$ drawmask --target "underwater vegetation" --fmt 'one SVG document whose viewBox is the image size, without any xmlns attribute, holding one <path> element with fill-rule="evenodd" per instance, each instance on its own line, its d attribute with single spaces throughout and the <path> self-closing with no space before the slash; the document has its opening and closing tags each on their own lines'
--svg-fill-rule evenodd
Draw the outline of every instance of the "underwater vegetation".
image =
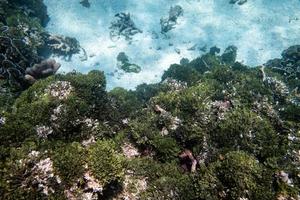
<svg viewBox="0 0 300 200">
<path fill-rule="evenodd" d="M 60 64 L 46 56 L 44 52 L 61 55 L 68 58 L 82 49 L 76 39 L 65 36 L 55 36 L 44 31 L 43 27 L 47 20 L 47 15 L 42 2 L 37 0 L 23 1 L 14 0 L 9 3 L 0 0 L 1 7 L 6 9 L 5 15 L 1 15 L 0 56 L 0 199 L 154 199 L 245 200 L 296 200 L 300 198 L 300 74 L 299 70 L 300 46 L 293 46 L 283 51 L 282 58 L 271 60 L 261 66 L 250 67 L 236 61 L 238 48 L 229 45 L 222 53 L 218 47 L 212 47 L 209 52 L 190 61 L 184 58 L 179 64 L 172 64 L 164 73 L 159 83 L 139 85 L 135 90 L 127 90 L 120 87 L 107 91 L 105 74 L 97 69 L 84 74 L 76 71 L 57 75 Z M 133 63 L 124 52 L 120 52 L 117 58 L 122 69 L 128 72 L 139 72 L 141 68 Z M 183 13 L 179 7 L 172 7 L 176 17 L 167 19 L 174 21 Z M 122 13 L 119 18 L 130 16 Z M 30 9 L 29 15 L 22 10 Z M 118 30 L 118 34 L 123 35 L 122 31 Z"/>
<path fill-rule="evenodd" d="M 49 20 L 46 10 L 46 7 L 41 0 L 22 1 L 15 0 L 11 1 L 0 1 L 1 12 L 0 25 L 0 77 L 5 79 L 8 85 L 12 86 L 17 90 L 26 88 L 27 87 L 39 78 L 53 75 L 58 70 L 59 66 L 55 61 L 47 60 L 50 54 L 57 54 L 69 58 L 80 51 L 80 46 L 77 40 L 73 38 L 51 34 L 46 32 L 43 28 Z"/>
</svg>

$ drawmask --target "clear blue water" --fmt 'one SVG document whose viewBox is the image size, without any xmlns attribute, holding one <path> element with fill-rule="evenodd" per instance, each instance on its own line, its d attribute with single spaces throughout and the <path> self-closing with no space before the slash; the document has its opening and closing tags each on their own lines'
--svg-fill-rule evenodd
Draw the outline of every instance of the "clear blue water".
<svg viewBox="0 0 300 200">
<path fill-rule="evenodd" d="M 193 46 L 201 47 L 205 46 L 210 47 L 216 45 L 222 49 L 229 45 L 236 45 L 238 49 L 238 60 L 248 65 L 253 66 L 262 64 L 271 58 L 280 57 L 280 52 L 292 45 L 300 43 L 300 4 L 299 0 L 250 0 L 242 6 L 228 4 L 229 0 L 90 0 L 91 8 L 85 8 L 79 4 L 79 0 L 45 0 L 51 19 L 47 27 L 48 31 L 77 38 L 89 56 L 88 61 L 81 61 L 80 56 L 75 56 L 68 62 L 56 57 L 62 65 L 61 71 L 70 71 L 74 69 L 83 73 L 95 68 L 107 72 L 108 89 L 119 86 L 131 89 L 144 82 L 149 83 L 158 82 L 163 72 L 173 63 L 177 63 L 183 58 L 193 59 L 204 52 L 197 50 L 193 51 L 187 50 Z M 134 36 L 131 45 L 124 38 L 113 42 L 109 36 L 109 28 L 115 14 L 121 12 L 129 12 L 137 27 L 144 32 Z M 167 40 L 160 32 L 160 18 L 168 16 L 169 8 L 175 5 L 180 5 L 184 10 L 183 16 L 179 18 L 175 29 L 169 31 Z M 118 71 L 116 58 L 119 52 L 125 52 L 129 57 L 131 61 L 141 66 L 143 70 L 139 73 L 125 73 Z M 153 32 L 158 33 L 158 38 L 153 38 Z"/>
</svg>

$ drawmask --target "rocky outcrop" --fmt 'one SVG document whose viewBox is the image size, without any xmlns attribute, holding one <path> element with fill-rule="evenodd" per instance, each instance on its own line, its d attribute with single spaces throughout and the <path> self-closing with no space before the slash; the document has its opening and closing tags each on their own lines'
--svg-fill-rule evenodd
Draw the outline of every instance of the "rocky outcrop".
<svg viewBox="0 0 300 200">
<path fill-rule="evenodd" d="M 130 143 L 125 143 L 121 146 L 122 150 L 122 151 L 125 156 L 125 157 L 130 158 L 132 158 L 137 157 L 141 155 L 137 148 L 135 147 Z"/>
</svg>

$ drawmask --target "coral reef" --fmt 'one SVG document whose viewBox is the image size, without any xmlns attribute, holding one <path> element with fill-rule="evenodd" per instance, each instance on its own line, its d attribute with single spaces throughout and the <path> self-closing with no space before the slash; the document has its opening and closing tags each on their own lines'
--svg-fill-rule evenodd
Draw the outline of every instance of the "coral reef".
<svg viewBox="0 0 300 200">
<path fill-rule="evenodd" d="M 26 68 L 32 64 L 32 63 L 37 62 L 40 60 L 38 56 L 32 52 L 28 46 L 21 40 L 14 38 L 10 38 L 6 32 L 0 37 L 0 76 L 5 79 L 11 84 L 9 85 L 16 85 L 20 87 L 25 82 L 24 77 Z"/>
<path fill-rule="evenodd" d="M 13 0 L 9 2 L 1 1 L 0 3 L 5 11 L 0 19 L 0 77 L 8 82 L 10 86 L 14 86 L 16 89 L 21 90 L 26 88 L 33 83 L 37 79 L 51 75 L 56 72 L 59 67 L 54 61 L 46 59 L 52 54 L 61 55 L 69 59 L 70 59 L 72 55 L 80 52 L 81 48 L 78 42 L 75 38 L 53 35 L 46 32 L 43 28 L 49 19 L 46 11 L 46 7 L 41 0 L 32 0 L 28 1 L 18 0 Z"/>
<path fill-rule="evenodd" d="M 139 73 L 141 71 L 141 67 L 135 64 L 131 63 L 130 62 L 128 57 L 124 52 L 120 52 L 117 57 L 117 61 L 118 63 L 117 62 L 118 68 L 119 68 L 126 72 L 127 73 Z"/>
<path fill-rule="evenodd" d="M 46 46 L 47 49 L 54 54 L 65 57 L 67 60 L 71 59 L 72 55 L 80 52 L 81 48 L 78 41 L 74 38 L 56 35 L 45 33 L 44 36 L 45 39 L 44 39 Z"/>
<path fill-rule="evenodd" d="M 45 60 L 38 64 L 34 64 L 32 67 L 28 68 L 26 68 L 25 73 L 25 79 L 31 83 L 33 83 L 38 79 L 45 78 L 49 76 L 54 75 L 60 67 L 60 63 L 56 63 L 56 61 L 52 59 L 48 59 L 50 60 Z"/>
<path fill-rule="evenodd" d="M 237 51 L 236 46 L 229 46 L 222 54 L 219 48 L 213 46 L 209 52 L 193 60 L 184 59 L 178 64 L 173 64 L 164 72 L 161 82 L 154 84 L 143 84 L 132 90 L 117 88 L 107 92 L 104 73 L 95 70 L 85 74 L 74 72 L 63 74 L 55 74 L 61 65 L 54 61 L 44 58 L 45 50 L 68 57 L 80 50 L 80 46 L 76 40 L 62 36 L 55 36 L 43 31 L 42 22 L 46 23 L 47 18 L 40 0 L 19 1 L 0 1 L 0 128 L 0 199 L 7 199 L 192 199 L 225 200 L 238 199 L 242 200 L 299 199 L 300 183 L 299 169 L 300 159 L 300 114 L 299 46 L 293 46 L 282 52 L 282 58 L 269 61 L 264 66 L 248 67 L 236 61 Z M 130 40 L 134 34 L 140 32 L 135 26 L 129 14 L 120 13 L 116 15 L 117 20 L 112 26 L 113 35 Z M 176 6 L 171 8 L 162 30 L 165 34 L 172 29 L 183 12 L 182 7 Z M 121 51 L 117 59 L 120 68 L 126 72 L 140 72 L 140 67 L 134 65 L 125 53 Z M 14 90 L 17 84 L 22 90 Z M 246 1 L 231 1 L 238 4 Z M 3 8 L 9 12 L 3 13 Z"/>
<path fill-rule="evenodd" d="M 280 59 L 275 59 L 268 61 L 265 65 L 280 73 L 287 77 L 289 79 L 300 78 L 300 67 L 299 58 L 300 47 L 299 45 L 295 45 L 290 47 L 284 51 L 282 53 L 282 58 Z"/>
<path fill-rule="evenodd" d="M 138 33 L 142 33 L 142 31 L 138 28 L 136 26 L 134 22 L 131 18 L 130 13 L 122 13 L 122 12 L 115 15 L 116 20 L 112 22 L 110 28 L 110 38 L 113 40 L 120 39 L 118 38 L 123 37 L 127 40 L 130 41 L 134 35 Z"/>
<path fill-rule="evenodd" d="M 170 8 L 169 12 L 169 16 L 166 18 L 161 18 L 160 22 L 161 28 L 161 33 L 165 34 L 166 33 L 175 28 L 175 27 L 177 23 L 178 18 L 183 15 L 183 8 L 181 6 L 177 5 L 175 6 Z"/>
<path fill-rule="evenodd" d="M 30 199 L 34 198 L 101 199 L 225 199 L 297 199 L 299 195 L 299 120 L 299 105 L 294 103 L 298 93 L 293 91 L 299 80 L 293 80 L 292 84 L 285 74 L 266 66 L 250 68 L 235 61 L 237 48 L 230 46 L 220 56 L 218 52 L 210 52 L 194 60 L 171 66 L 164 74 L 160 83 L 150 85 L 142 84 L 134 91 L 128 91 L 122 88 L 105 91 L 105 78 L 102 72 L 92 71 L 86 75 L 74 72 L 66 74 L 53 75 L 47 78 L 39 79 L 19 96 L 7 97 L 16 99 L 9 104 L 0 108 L 2 122 L 0 128 L 1 167 L 0 172 L 4 176 L 0 181 L 0 195 L 9 199 L 17 199 L 21 196 Z M 39 152 L 31 165 L 19 165 L 19 160 L 27 161 L 30 152 Z M 123 56 L 128 63 L 128 58 Z"/>
</svg>

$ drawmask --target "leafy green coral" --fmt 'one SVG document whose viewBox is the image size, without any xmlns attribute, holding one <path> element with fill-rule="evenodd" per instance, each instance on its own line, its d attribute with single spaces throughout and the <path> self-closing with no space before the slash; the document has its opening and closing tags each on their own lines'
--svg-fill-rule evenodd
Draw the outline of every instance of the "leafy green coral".
<svg viewBox="0 0 300 200">
<path fill-rule="evenodd" d="M 299 147 L 300 129 L 297 99 L 298 94 L 294 87 L 298 83 L 296 79 L 291 83 L 284 75 L 269 68 L 254 67 L 250 68 L 235 61 L 236 55 L 235 48 L 231 47 L 227 52 L 220 56 L 213 52 L 204 55 L 190 62 L 173 65 L 165 72 L 162 82 L 148 85 L 143 83 L 133 91 L 128 91 L 122 88 L 116 88 L 108 92 L 105 90 L 106 82 L 103 72 L 92 71 L 87 74 L 76 73 L 60 74 L 38 81 L 19 95 L 10 90 L 0 96 L 1 117 L 6 119 L 0 126 L 1 173 L 0 186 L 0 194 L 8 199 L 17 199 L 23 196 L 30 198 L 44 198 L 40 188 L 29 184 L 35 179 L 29 174 L 29 179 L 24 178 L 24 171 L 33 168 L 28 165 L 19 166 L 18 160 L 28 161 L 28 156 L 33 152 L 38 155 L 31 164 L 36 165 L 41 161 L 53 164 L 53 177 L 59 177 L 62 182 L 53 184 L 50 179 L 46 179 L 56 192 L 49 194 L 47 198 L 64 198 L 63 190 L 70 192 L 70 187 L 75 185 L 80 194 L 95 190 L 99 198 L 107 199 L 133 193 L 140 199 L 198 199 L 202 200 L 257 199 L 296 198 L 299 193 L 299 168 L 300 158 Z M 95 184 L 100 183 L 103 190 L 90 188 L 86 189 L 89 180 Z M 129 179 L 137 181 L 131 188 Z M 82 177 L 86 173 L 90 173 L 89 179 Z M 21 183 L 27 183 L 25 188 L 19 187 Z M 143 183 L 143 187 L 137 188 L 138 183 Z M 124 147 L 125 142 L 131 144 Z"/>
<path fill-rule="evenodd" d="M 231 149 L 236 150 L 240 149 L 241 150 L 247 151 L 260 159 L 265 159 L 268 157 L 277 156 L 283 153 L 283 149 L 280 145 L 280 137 L 276 133 L 276 132 L 267 119 L 264 119 L 256 114 L 246 109 L 236 109 L 226 115 L 224 120 L 218 124 L 218 126 L 213 130 L 212 135 L 212 139 L 217 143 L 218 147 Z"/>
<path fill-rule="evenodd" d="M 85 151 L 81 145 L 77 143 L 72 143 L 70 144 L 66 144 L 66 146 L 61 146 L 56 149 L 55 150 L 53 157 L 53 164 L 59 175 L 66 184 L 66 185 L 70 185 L 74 184 L 77 180 L 78 179 L 82 177 L 85 170 L 84 166 L 86 163 L 86 155 L 85 157 L 86 152 Z"/>
<path fill-rule="evenodd" d="M 107 140 L 108 141 L 99 141 L 90 147 L 89 152 L 88 163 L 94 176 L 100 180 L 104 185 L 114 182 L 121 182 L 124 177 L 124 163 L 123 159 L 121 155 L 117 153 L 115 144 L 111 141 Z"/>
</svg>

